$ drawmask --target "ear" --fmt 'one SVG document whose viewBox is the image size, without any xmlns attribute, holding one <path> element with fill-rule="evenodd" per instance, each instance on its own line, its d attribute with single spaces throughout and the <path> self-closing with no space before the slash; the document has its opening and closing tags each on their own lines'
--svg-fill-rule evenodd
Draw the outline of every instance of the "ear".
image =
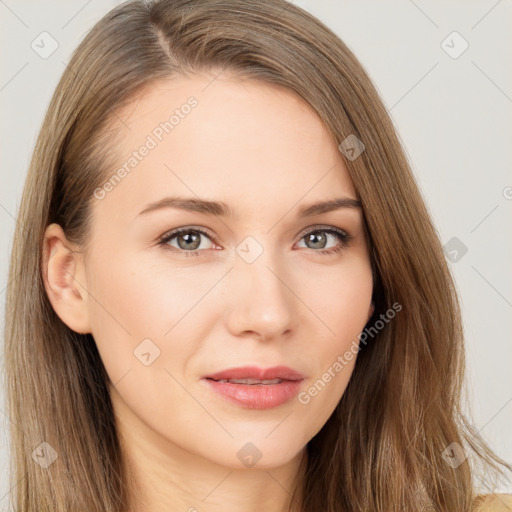
<svg viewBox="0 0 512 512">
<path fill-rule="evenodd" d="M 85 334 L 91 332 L 90 325 L 88 302 L 88 295 L 86 286 L 85 269 L 83 258 L 77 247 L 68 242 L 64 232 L 60 225 L 53 223 L 46 228 L 44 235 L 42 253 L 42 276 L 47 295 L 57 315 L 67 326 L 76 332 Z"/>
</svg>

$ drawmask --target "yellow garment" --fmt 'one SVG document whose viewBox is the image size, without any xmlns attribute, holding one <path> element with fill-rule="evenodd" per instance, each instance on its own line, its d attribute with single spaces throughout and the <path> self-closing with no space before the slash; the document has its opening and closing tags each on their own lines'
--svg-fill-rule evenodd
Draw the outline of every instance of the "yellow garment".
<svg viewBox="0 0 512 512">
<path fill-rule="evenodd" d="M 473 512 L 512 512 L 512 494 L 495 493 L 497 494 L 483 495 L 478 496 L 475 502 L 476 506 Z"/>
</svg>

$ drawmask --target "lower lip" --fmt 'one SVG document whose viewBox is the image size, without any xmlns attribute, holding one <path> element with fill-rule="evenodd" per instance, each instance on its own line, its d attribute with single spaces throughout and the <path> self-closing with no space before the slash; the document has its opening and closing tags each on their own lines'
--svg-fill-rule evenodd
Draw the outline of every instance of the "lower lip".
<svg viewBox="0 0 512 512">
<path fill-rule="evenodd" d="M 214 391 L 240 406 L 252 409 L 269 409 L 284 404 L 298 394 L 302 381 L 283 381 L 277 384 L 260 385 L 238 384 L 226 382 L 220 382 L 210 379 L 204 379 Z"/>
</svg>

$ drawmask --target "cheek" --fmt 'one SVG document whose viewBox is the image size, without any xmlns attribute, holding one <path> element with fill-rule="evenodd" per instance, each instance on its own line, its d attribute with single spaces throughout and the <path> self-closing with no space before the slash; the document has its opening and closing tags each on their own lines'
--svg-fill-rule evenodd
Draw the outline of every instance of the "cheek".
<svg viewBox="0 0 512 512">
<path fill-rule="evenodd" d="M 314 338 L 314 348 L 310 349 L 308 354 L 315 370 L 303 394 L 299 398 L 299 403 L 311 407 L 313 416 L 318 415 L 318 428 L 327 420 L 341 398 L 347 386 L 354 368 L 358 352 L 359 336 L 366 324 L 370 313 L 373 285 L 371 268 L 364 260 L 360 260 L 353 265 L 347 265 L 336 272 L 331 271 L 322 278 L 318 273 L 314 279 L 304 283 L 308 290 L 308 306 L 317 318 L 315 330 L 317 334 Z"/>
<path fill-rule="evenodd" d="M 216 302 L 208 299 L 208 294 L 223 273 L 215 270 L 201 271 L 196 268 L 177 265 L 171 271 L 168 265 L 155 264 L 153 260 L 138 257 L 136 253 L 130 256 L 112 255 L 108 258 L 99 253 L 89 262 L 88 277 L 89 303 L 93 335 L 109 375 L 114 382 L 130 369 L 140 370 L 141 362 L 137 357 L 139 352 L 150 352 L 153 367 L 182 369 L 188 358 L 197 348 L 194 344 L 194 339 L 201 339 L 201 335 L 192 337 L 191 333 L 201 333 L 201 327 L 212 314 Z"/>
<path fill-rule="evenodd" d="M 302 293 L 306 299 L 306 303 L 312 311 L 318 318 L 319 322 L 324 324 L 324 330 L 328 337 L 331 336 L 332 346 L 342 347 L 347 338 L 359 333 L 364 328 L 370 313 L 373 289 L 373 281 L 370 263 L 365 259 L 355 258 L 335 269 L 329 268 L 306 279 L 303 284 Z M 304 276 L 311 275 L 311 272 L 304 272 Z"/>
</svg>

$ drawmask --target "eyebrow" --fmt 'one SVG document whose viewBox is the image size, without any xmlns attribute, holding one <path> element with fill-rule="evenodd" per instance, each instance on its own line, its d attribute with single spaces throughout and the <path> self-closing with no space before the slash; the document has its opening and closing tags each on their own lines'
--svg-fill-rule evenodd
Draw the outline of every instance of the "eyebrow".
<svg viewBox="0 0 512 512">
<path fill-rule="evenodd" d="M 221 201 L 213 201 L 193 198 L 171 197 L 166 197 L 149 204 L 137 215 L 140 216 L 158 210 L 166 208 L 175 208 L 187 211 L 210 215 L 235 218 L 236 216 L 235 211 L 227 204 Z M 361 201 L 351 198 L 344 197 L 329 200 L 316 202 L 308 205 L 304 205 L 299 208 L 297 214 L 298 218 L 303 218 L 324 213 L 343 208 L 361 208 Z"/>
</svg>

